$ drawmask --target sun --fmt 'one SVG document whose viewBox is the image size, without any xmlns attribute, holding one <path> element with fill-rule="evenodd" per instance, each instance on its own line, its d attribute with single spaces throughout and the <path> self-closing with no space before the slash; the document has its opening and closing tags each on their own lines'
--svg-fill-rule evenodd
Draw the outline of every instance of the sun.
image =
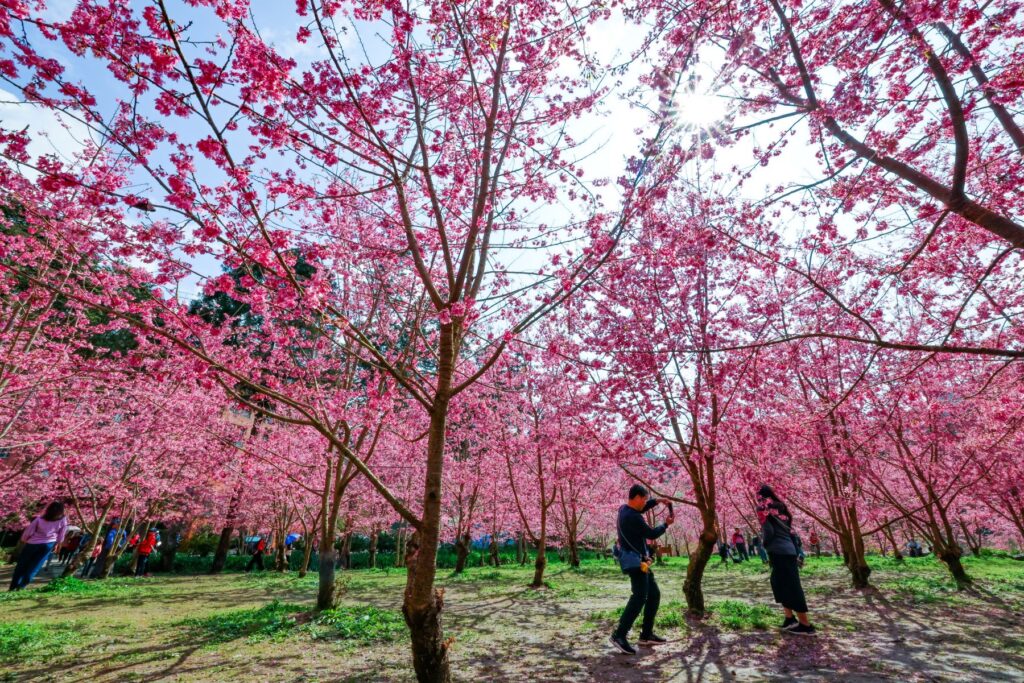
<svg viewBox="0 0 1024 683">
<path fill-rule="evenodd" d="M 678 96 L 676 100 L 675 113 L 678 120 L 685 126 L 703 129 L 710 129 L 727 117 L 729 109 L 726 98 L 710 94 L 687 91 Z"/>
</svg>

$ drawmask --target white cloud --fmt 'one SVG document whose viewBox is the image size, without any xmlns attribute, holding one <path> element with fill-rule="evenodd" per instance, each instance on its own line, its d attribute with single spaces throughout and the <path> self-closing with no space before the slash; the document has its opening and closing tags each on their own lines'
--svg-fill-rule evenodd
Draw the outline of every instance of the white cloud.
<svg viewBox="0 0 1024 683">
<path fill-rule="evenodd" d="M 89 138 L 89 131 L 85 125 L 58 113 L 35 104 L 25 102 L 20 96 L 0 88 L 0 127 L 6 130 L 13 131 L 28 129 L 31 140 L 28 147 L 29 153 L 34 157 L 42 155 L 53 154 L 66 161 L 70 160 L 82 149 L 84 144 Z M 25 169 L 25 173 L 34 174 L 30 169 Z"/>
</svg>

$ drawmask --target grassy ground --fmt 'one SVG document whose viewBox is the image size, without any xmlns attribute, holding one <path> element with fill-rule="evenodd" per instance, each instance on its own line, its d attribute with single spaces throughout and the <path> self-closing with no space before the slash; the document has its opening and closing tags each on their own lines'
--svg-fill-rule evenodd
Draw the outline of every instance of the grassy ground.
<svg viewBox="0 0 1024 683">
<path fill-rule="evenodd" d="M 577 571 L 553 564 L 547 589 L 529 590 L 530 568 L 471 568 L 462 577 L 443 572 L 446 629 L 455 638 L 451 658 L 459 681 L 749 681 L 780 680 L 879 681 L 1024 681 L 1024 563 L 993 557 L 967 560 L 968 571 L 978 580 L 975 589 L 958 592 L 941 566 L 929 557 L 900 564 L 873 557 L 875 590 L 853 591 L 838 559 L 811 557 L 803 575 L 814 619 L 824 632 L 814 639 L 779 634 L 765 569 L 758 562 L 724 568 L 713 563 L 704 584 L 712 615 L 703 621 L 687 620 L 680 599 L 685 560 L 673 559 L 655 572 L 664 594 L 658 629 L 672 642 L 631 658 L 614 653 L 605 640 L 628 594 L 628 584 L 610 561 L 591 561 Z M 0 594 L 0 681 L 410 681 L 408 641 L 399 609 L 405 572 L 361 570 L 348 574 L 343 607 L 321 615 L 309 612 L 316 590 L 315 575 L 299 581 L 294 574 L 178 576 L 98 582 L 60 581 L 17 594 Z"/>
</svg>

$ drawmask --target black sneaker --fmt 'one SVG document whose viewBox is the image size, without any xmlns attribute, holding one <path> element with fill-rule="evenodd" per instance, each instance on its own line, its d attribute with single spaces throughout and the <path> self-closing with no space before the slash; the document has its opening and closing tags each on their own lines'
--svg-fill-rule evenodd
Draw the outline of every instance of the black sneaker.
<svg viewBox="0 0 1024 683">
<path fill-rule="evenodd" d="M 784 621 L 780 627 L 781 630 L 788 630 L 798 625 L 799 621 L 794 617 L 786 617 Z"/>
<path fill-rule="evenodd" d="M 630 655 L 635 655 L 637 651 L 635 650 L 625 638 L 613 634 L 610 639 L 610 642 L 619 650 L 623 653 Z"/>
<path fill-rule="evenodd" d="M 638 641 L 639 644 L 644 645 L 655 645 L 665 643 L 667 642 L 667 640 L 653 633 L 648 635 L 641 635 Z"/>
<path fill-rule="evenodd" d="M 796 626 L 785 631 L 788 633 L 798 635 L 812 636 L 816 634 L 816 628 L 812 625 L 807 625 L 799 624 Z"/>
</svg>

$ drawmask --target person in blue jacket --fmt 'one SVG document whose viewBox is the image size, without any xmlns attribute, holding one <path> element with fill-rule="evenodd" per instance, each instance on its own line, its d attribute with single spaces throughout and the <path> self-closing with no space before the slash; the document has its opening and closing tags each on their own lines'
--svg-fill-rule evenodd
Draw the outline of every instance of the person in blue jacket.
<svg viewBox="0 0 1024 683">
<path fill-rule="evenodd" d="M 671 511 L 663 523 L 651 528 L 642 514 L 663 502 L 649 497 L 648 489 L 640 484 L 635 484 L 629 490 L 627 503 L 619 508 L 617 520 L 617 541 L 620 551 L 638 553 L 642 562 L 640 567 L 622 571 L 630 576 L 631 594 L 617 627 L 609 641 L 621 652 L 632 655 L 637 653 L 626 637 L 642 609 L 643 619 L 639 643 L 643 645 L 653 645 L 667 642 L 653 632 L 655 617 L 660 604 L 660 591 L 651 568 L 653 553 L 648 543 L 664 534 L 668 526 L 674 522 Z"/>
</svg>

